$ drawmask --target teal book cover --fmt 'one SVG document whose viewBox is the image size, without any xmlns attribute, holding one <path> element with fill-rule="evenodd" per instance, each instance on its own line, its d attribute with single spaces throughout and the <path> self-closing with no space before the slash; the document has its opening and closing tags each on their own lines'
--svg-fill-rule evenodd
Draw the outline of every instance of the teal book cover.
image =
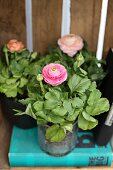
<svg viewBox="0 0 113 170">
<path fill-rule="evenodd" d="M 57 157 L 49 155 L 40 149 L 39 145 L 38 144 L 38 133 L 37 128 L 28 129 L 26 130 L 15 127 L 13 127 L 10 145 L 8 156 L 9 160 L 9 163 L 11 167 L 19 167 L 23 166 L 26 167 L 30 167 L 43 166 L 41 167 L 54 166 L 58 167 L 65 166 L 97 166 L 101 165 L 106 166 L 104 165 L 110 166 L 112 163 L 112 149 L 110 143 L 109 143 L 105 146 L 101 147 L 95 144 L 93 138 L 93 134 L 90 132 L 78 132 L 78 142 L 76 147 L 73 151 L 68 154 L 64 156 Z"/>
</svg>

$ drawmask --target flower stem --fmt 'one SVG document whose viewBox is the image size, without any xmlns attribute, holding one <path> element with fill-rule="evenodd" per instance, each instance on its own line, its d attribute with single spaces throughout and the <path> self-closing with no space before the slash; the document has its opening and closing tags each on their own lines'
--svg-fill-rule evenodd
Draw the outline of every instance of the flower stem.
<svg viewBox="0 0 113 170">
<path fill-rule="evenodd" d="M 6 62 L 8 67 L 9 67 L 9 60 L 7 50 L 5 53 Z"/>
<path fill-rule="evenodd" d="M 40 81 L 40 85 L 41 89 L 43 95 L 45 95 L 45 91 L 42 81 Z"/>
</svg>

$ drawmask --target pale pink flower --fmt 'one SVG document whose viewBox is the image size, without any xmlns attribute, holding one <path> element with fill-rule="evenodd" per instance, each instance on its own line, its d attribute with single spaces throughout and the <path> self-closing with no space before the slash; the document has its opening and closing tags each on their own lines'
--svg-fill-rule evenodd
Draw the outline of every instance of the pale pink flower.
<svg viewBox="0 0 113 170">
<path fill-rule="evenodd" d="M 23 50 L 24 48 L 24 44 L 20 41 L 15 40 L 17 39 L 13 39 L 11 40 L 7 43 L 7 47 L 10 52 L 19 52 Z"/>
<path fill-rule="evenodd" d="M 72 34 L 68 34 L 70 35 L 66 35 L 62 37 L 59 39 L 58 40 L 58 44 L 60 48 L 63 52 L 67 54 L 71 57 L 73 57 L 77 52 L 78 51 L 83 48 L 84 45 L 83 40 L 80 36 Z"/>
<path fill-rule="evenodd" d="M 42 72 L 43 78 L 44 76 L 44 81 L 47 83 L 53 85 L 51 86 L 55 86 L 59 85 L 64 82 L 67 78 L 67 71 L 63 65 L 59 64 L 52 63 L 47 65 L 43 68 Z"/>
</svg>

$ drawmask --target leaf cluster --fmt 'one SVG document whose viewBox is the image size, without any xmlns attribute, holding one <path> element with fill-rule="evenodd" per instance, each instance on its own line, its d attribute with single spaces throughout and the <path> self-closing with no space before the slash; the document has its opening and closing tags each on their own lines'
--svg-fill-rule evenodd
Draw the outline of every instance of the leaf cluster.
<svg viewBox="0 0 113 170">
<path fill-rule="evenodd" d="M 96 86 L 96 82 L 91 80 L 88 76 L 88 72 L 81 67 L 85 61 L 85 60 L 81 52 L 77 55 L 75 59 L 70 58 L 69 61 L 66 56 L 59 51 L 59 55 L 61 55 L 60 59 L 50 54 L 46 55 L 44 62 L 45 61 L 54 62 L 64 64 L 68 71 L 68 77 L 67 81 L 56 87 L 54 87 L 43 82 L 42 82 L 44 86 L 45 90 L 45 94 L 42 94 L 40 87 L 40 83 L 36 79 L 32 79 L 28 87 L 28 95 L 29 97 L 20 101 L 21 103 L 26 105 L 26 110 L 23 112 L 17 110 L 17 115 L 27 114 L 34 118 L 37 122 L 38 125 L 51 125 L 46 131 L 46 138 L 53 142 L 59 142 L 65 138 L 66 133 L 73 131 L 73 128 L 76 121 L 78 122 L 78 127 L 84 130 L 89 130 L 95 127 L 99 123 L 95 116 L 107 111 L 108 111 L 109 107 L 109 103 L 107 99 L 101 97 L 101 93 Z M 38 61 L 43 65 L 42 59 Z M 59 49 L 54 49 L 57 50 Z"/>
<path fill-rule="evenodd" d="M 29 81 L 33 75 L 37 75 L 41 68 L 40 67 L 38 63 L 39 56 L 38 55 L 36 52 L 32 53 L 29 52 L 29 50 L 25 49 L 20 52 L 9 52 L 5 45 L 3 49 L 3 58 L 0 59 L 0 93 L 4 93 L 7 97 L 11 97 L 17 99 L 20 95 L 21 97 L 21 98 L 27 94 L 27 86 L 29 83 Z"/>
</svg>

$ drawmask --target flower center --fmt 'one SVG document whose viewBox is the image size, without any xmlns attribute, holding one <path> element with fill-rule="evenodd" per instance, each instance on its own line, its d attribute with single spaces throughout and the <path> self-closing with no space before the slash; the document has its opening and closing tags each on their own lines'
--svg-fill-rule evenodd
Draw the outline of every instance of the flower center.
<svg viewBox="0 0 113 170">
<path fill-rule="evenodd" d="M 58 68 L 54 67 L 50 69 L 53 71 L 57 71 L 57 69 Z"/>
<path fill-rule="evenodd" d="M 54 76 L 59 76 L 60 72 L 59 69 L 53 66 L 50 70 L 49 73 L 51 76 L 56 77 Z"/>
</svg>

